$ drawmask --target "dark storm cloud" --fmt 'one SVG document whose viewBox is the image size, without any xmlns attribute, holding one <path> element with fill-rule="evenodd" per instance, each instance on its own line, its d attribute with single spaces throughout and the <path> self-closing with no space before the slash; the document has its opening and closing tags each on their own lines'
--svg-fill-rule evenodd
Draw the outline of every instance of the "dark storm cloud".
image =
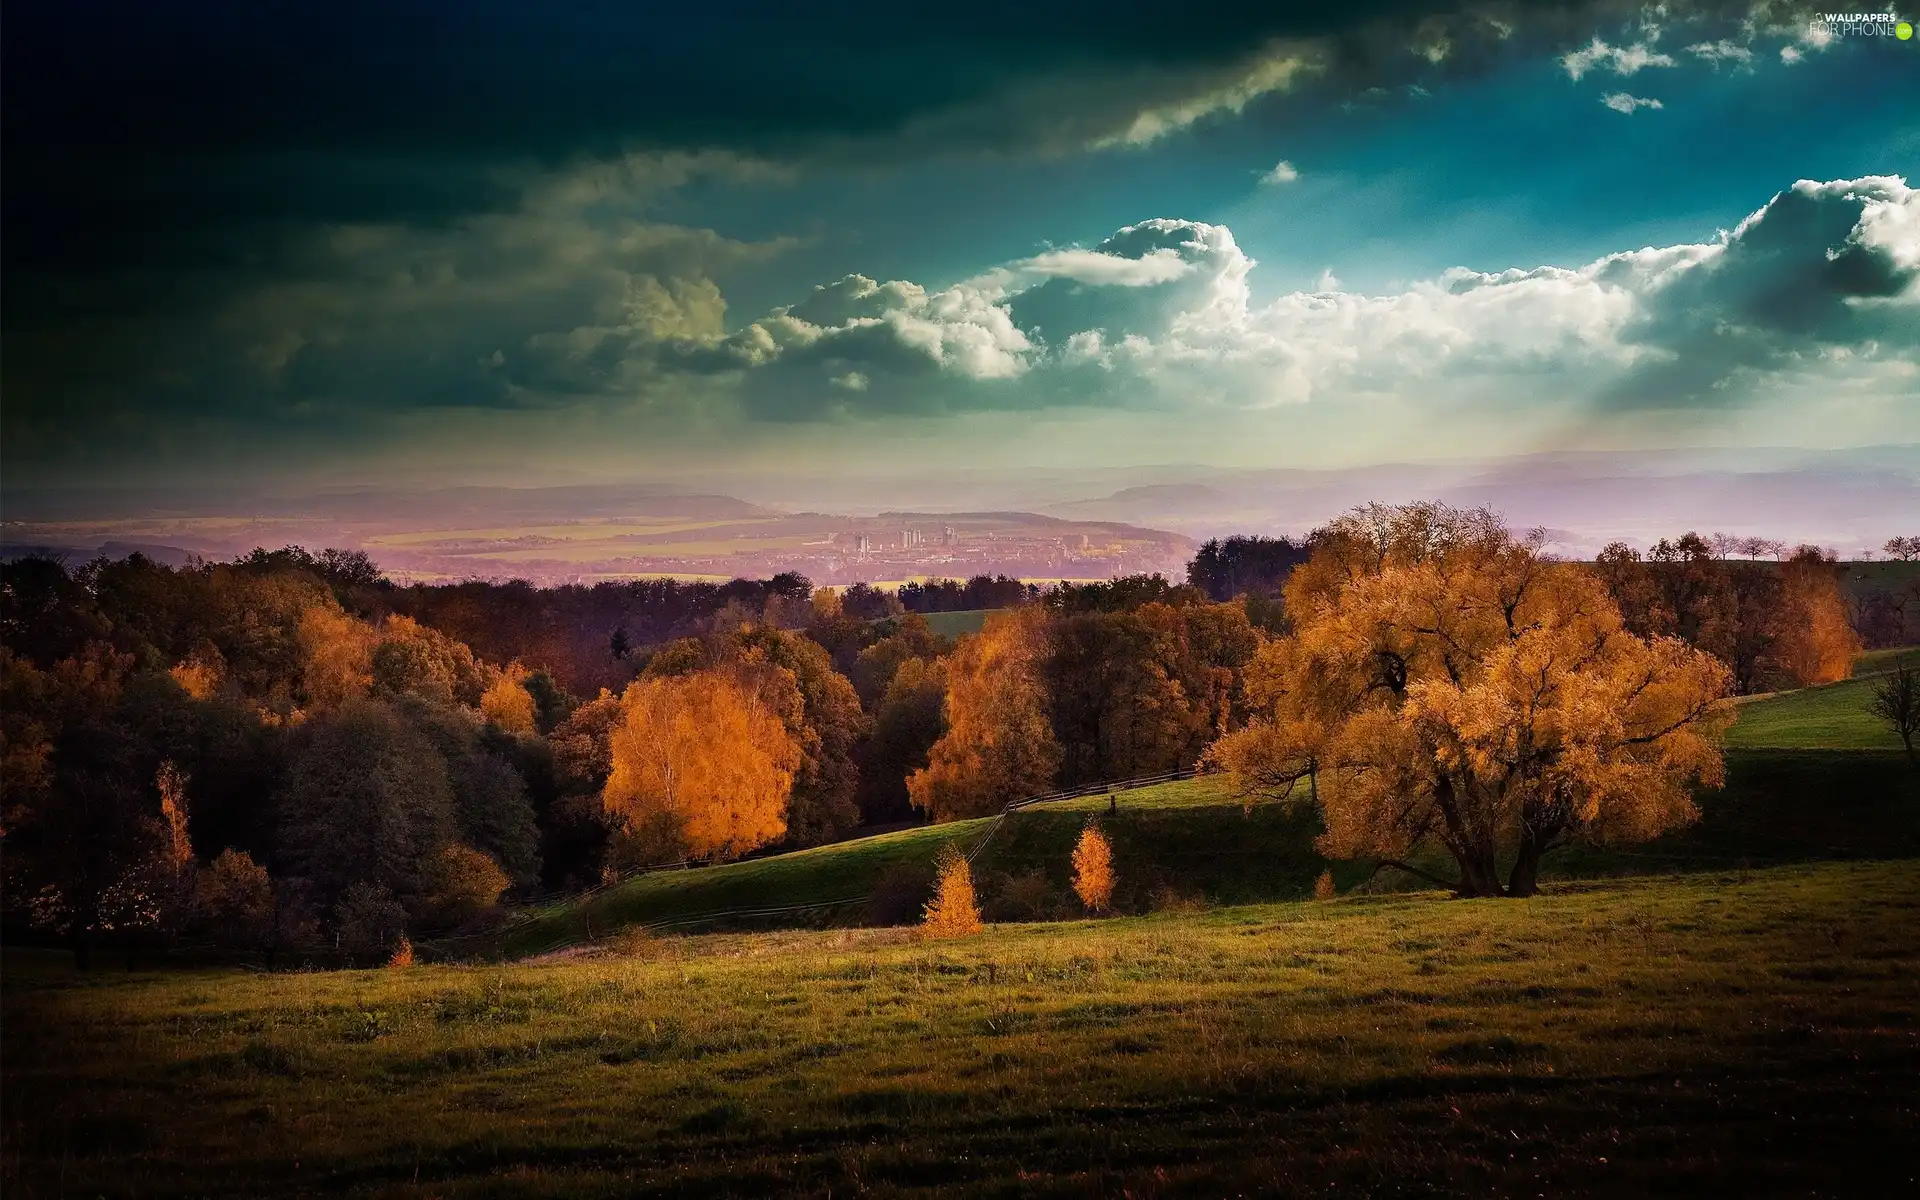
<svg viewBox="0 0 1920 1200">
<path fill-rule="evenodd" d="M 634 397 L 674 347 L 717 337 L 725 316 L 714 273 L 779 248 L 648 221 L 649 202 L 692 178 L 893 163 L 916 155 L 1056 154 L 1145 143 L 1286 92 L 1333 97 L 1576 45 L 1639 14 L 1641 4 L 1603 0 L 1557 5 L 1393 1 L 1159 4 L 985 0 L 960 10 L 892 3 L 687 5 L 412 1 L 277 4 L 215 0 L 7 0 L 0 98 L 6 188 L 1 198 L 6 448 L 12 460 L 55 456 L 70 444 L 206 423 L 299 428 L 433 406 L 531 407 L 570 395 Z M 791 357 L 846 362 L 831 395 L 869 404 L 856 330 Z M 619 204 L 552 194 L 629 161 L 643 177 L 605 182 Z M 954 346 L 987 371 L 1005 347 Z M 1071 309 L 1065 284 L 1032 300 Z M 1683 6 L 1744 14 L 1746 3 Z"/>
<path fill-rule="evenodd" d="M 148 263 L 173 269 L 234 254 L 234 227 L 326 221 L 433 220 L 512 203 L 516 171 L 634 149 L 717 148 L 784 159 L 917 130 L 926 150 L 1059 148 L 1124 134 L 1144 109 L 1182 105 L 1243 82 L 1271 46 L 1300 45 L 1316 77 L 1378 84 L 1432 67 L 1409 47 L 1445 47 L 1445 60 L 1468 68 L 1495 47 L 1558 47 L 1637 7 L 1607 0 L 1561 6 L 1358 0 L 1343 4 L 1193 2 L 1172 13 L 1163 5 L 989 0 L 957 10 L 889 3 L 684 5 L 396 2 L 275 5 L 212 0 L 18 0 L 8 6 L 4 80 L 8 271 Z"/>
</svg>

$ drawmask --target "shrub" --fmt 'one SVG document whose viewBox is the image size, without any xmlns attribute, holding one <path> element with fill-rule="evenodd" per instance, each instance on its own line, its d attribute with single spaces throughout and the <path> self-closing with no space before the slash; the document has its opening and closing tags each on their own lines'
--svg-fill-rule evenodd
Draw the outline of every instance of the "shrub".
<svg viewBox="0 0 1920 1200">
<path fill-rule="evenodd" d="M 977 905 L 969 866 L 965 858 L 950 847 L 943 851 L 937 869 L 937 886 L 933 897 L 925 909 L 922 928 L 924 936 L 938 938 L 967 936 L 979 933 L 983 928 Z"/>
<path fill-rule="evenodd" d="M 935 879 L 932 871 L 924 863 L 900 863 L 888 868 L 879 878 L 869 901 L 870 920 L 876 925 L 891 926 L 912 924 L 921 917 L 933 895 Z"/>
<path fill-rule="evenodd" d="M 390 960 L 406 936 L 406 911 L 385 887 L 362 882 L 350 885 L 335 912 L 339 951 L 349 964 L 358 965 L 383 963 Z"/>
<path fill-rule="evenodd" d="M 1170 882 L 1161 881 L 1149 893 L 1149 908 L 1155 913 L 1178 914 L 1194 914 L 1203 911 L 1206 906 L 1204 896 L 1200 893 L 1183 891 Z"/>
<path fill-rule="evenodd" d="M 1315 899 L 1320 901 L 1331 900 L 1336 896 L 1336 890 L 1330 869 L 1322 872 L 1316 880 L 1313 894 Z"/>
<path fill-rule="evenodd" d="M 415 963 L 414 949 L 411 940 L 403 934 L 399 939 L 398 943 L 388 959 L 386 966 L 391 969 L 404 969 L 413 967 Z"/>
<path fill-rule="evenodd" d="M 656 956 L 660 949 L 659 941 L 646 926 L 637 924 L 624 928 L 606 940 L 607 948 L 617 955 L 639 959 L 648 959 Z"/>
<path fill-rule="evenodd" d="M 1074 889 L 1084 906 L 1092 913 L 1101 913 L 1110 909 L 1115 883 L 1110 844 L 1098 827 L 1090 823 L 1083 830 L 1073 852 Z"/>
<path fill-rule="evenodd" d="M 1002 876 L 993 892 L 994 898 L 989 906 L 989 913 L 995 921 L 1035 921 L 1056 919 L 1060 914 L 1062 898 L 1042 869 L 1034 868 L 1022 873 Z"/>
<path fill-rule="evenodd" d="M 491 857 L 482 852 L 454 842 L 429 859 L 425 872 L 424 915 L 437 926 L 450 928 L 462 925 L 495 906 L 509 884 L 508 878 Z"/>
</svg>

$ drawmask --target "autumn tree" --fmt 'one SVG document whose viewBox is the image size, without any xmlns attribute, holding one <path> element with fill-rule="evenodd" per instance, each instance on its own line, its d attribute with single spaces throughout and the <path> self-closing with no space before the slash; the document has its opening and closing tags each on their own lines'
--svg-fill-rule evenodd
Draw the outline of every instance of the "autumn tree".
<svg viewBox="0 0 1920 1200">
<path fill-rule="evenodd" d="M 444 759 L 432 742 L 389 704 L 361 699 L 350 703 L 331 716 L 312 722 L 278 799 L 280 856 L 289 874 L 311 881 L 320 907 L 331 910 L 356 884 L 365 884 L 398 903 L 418 905 L 426 863 L 455 836 L 454 796 Z"/>
<path fill-rule="evenodd" d="M 1815 547 L 1802 545 L 1780 569 L 1783 583 L 1774 656 L 1784 674 L 1802 686 L 1830 683 L 1849 677 L 1861 644 L 1848 619 L 1836 561 Z"/>
<path fill-rule="evenodd" d="M 1111 847 L 1106 837 L 1095 824 L 1089 823 L 1083 829 L 1072 853 L 1073 885 L 1076 894 L 1089 912 L 1104 913 L 1110 906 L 1115 884 Z"/>
<path fill-rule="evenodd" d="M 487 684 L 486 672 L 467 645 L 403 615 L 390 616 L 380 627 L 380 639 L 371 652 L 370 662 L 373 692 L 384 697 L 412 696 L 442 705 L 457 704 L 477 708 Z"/>
<path fill-rule="evenodd" d="M 742 628 L 732 636 L 733 652 L 746 661 L 762 661 L 790 673 L 801 700 L 800 720 L 788 729 L 803 757 L 795 776 L 787 818 L 788 840 L 797 845 L 819 844 L 849 834 L 861 822 L 856 797 L 859 775 L 855 754 L 858 743 L 870 733 L 872 725 L 851 682 L 835 668 L 826 650 L 800 632 L 759 625 Z"/>
<path fill-rule="evenodd" d="M 297 634 L 301 651 L 303 686 L 308 707 L 329 712 L 367 693 L 373 682 L 371 659 L 378 638 L 373 628 L 341 611 L 335 604 L 315 603 L 302 611 Z"/>
<path fill-rule="evenodd" d="M 410 957 L 411 945 L 407 937 L 409 912 L 385 887 L 362 881 L 349 885 L 332 914 L 338 949 L 348 964 L 362 966 L 382 965 L 391 962 L 404 946 Z"/>
<path fill-rule="evenodd" d="M 554 730 L 549 739 L 554 797 L 545 820 L 543 854 L 550 878 L 563 885 L 580 886 L 599 880 L 604 871 L 610 831 L 601 793 L 612 770 L 612 734 L 625 719 L 619 698 L 603 690 L 598 697 L 579 705 Z"/>
<path fill-rule="evenodd" d="M 777 839 L 786 831 L 786 807 L 802 754 L 782 720 L 730 672 L 707 670 L 683 676 L 644 677 L 631 684 L 621 698 L 622 718 L 610 738 L 611 771 L 602 795 L 606 810 L 619 826 L 620 851 L 631 862 L 661 861 L 682 855 L 732 857 Z"/>
<path fill-rule="evenodd" d="M 946 731 L 944 709 L 947 686 L 944 661 L 910 658 L 894 673 L 876 709 L 873 734 L 862 746 L 859 804 L 868 822 L 904 820 L 913 814 L 906 781 L 928 765 L 932 749 Z"/>
<path fill-rule="evenodd" d="M 1150 602 L 1136 609 L 1115 612 L 1095 611 L 1056 617 L 1046 623 L 1049 651 L 1043 665 L 1052 726 L 1063 750 L 1061 782 L 1066 785 L 1130 777 L 1192 765 L 1210 742 L 1227 731 L 1239 715 L 1241 673 L 1260 641 L 1240 604 Z"/>
<path fill-rule="evenodd" d="M 991 615 L 982 631 L 963 640 L 947 662 L 946 732 L 931 750 L 928 765 L 907 781 L 911 802 L 938 822 L 986 814 L 1015 799 L 1051 788 L 1060 764 L 1060 749 L 1049 722 L 1040 662 L 1045 652 L 1044 613 L 1020 608 Z"/>
<path fill-rule="evenodd" d="M 6 777 L 5 882 L 7 904 L 37 925 L 71 938 L 78 965 L 87 966 L 91 947 L 103 936 L 129 947 L 183 913 L 184 885 L 194 859 L 186 835 L 185 777 L 155 750 L 160 739 L 144 727 L 155 686 L 130 687 L 127 659 L 96 642 L 44 673 L 14 659 L 3 664 L 4 701 L 33 700 L 39 707 L 36 722 L 9 711 L 4 722 L 8 767 L 22 770 Z M 163 675 L 146 680 L 177 697 L 181 692 Z"/>
<path fill-rule="evenodd" d="M 1533 544 L 1515 540 L 1490 513 L 1424 505 L 1362 509 L 1334 524 L 1285 587 L 1296 633 L 1263 646 L 1248 676 L 1263 718 L 1218 742 L 1213 753 L 1246 790 L 1288 796 L 1303 781 L 1320 804 L 1327 828 L 1318 845 L 1331 858 L 1371 858 L 1441 882 L 1462 896 L 1531 895 L 1543 853 L 1571 839 L 1636 842 L 1695 819 L 1690 786 L 1719 786 L 1724 772 L 1717 738 L 1731 718 L 1723 701 L 1731 676 L 1720 661 L 1671 637 L 1642 638 L 1627 630 L 1602 581 L 1587 567 L 1543 561 Z M 1457 864 L 1454 879 L 1439 878 L 1411 860 L 1428 848 L 1444 850 Z"/>
<path fill-rule="evenodd" d="M 1902 665 L 1875 686 L 1869 702 L 1869 712 L 1887 724 L 1902 741 L 1910 762 L 1915 760 L 1914 738 L 1920 731 L 1920 672 Z"/>
<path fill-rule="evenodd" d="M 251 949 L 265 946 L 273 934 L 275 900 L 272 882 L 267 871 L 248 854 L 231 848 L 223 851 L 196 875 L 193 906 L 196 922 L 222 944 L 234 949 Z"/>
<path fill-rule="evenodd" d="M 452 797 L 455 834 L 459 840 L 491 856 L 515 882 L 530 883 L 540 871 L 540 835 L 524 779 L 512 760 L 513 752 L 525 741 L 479 719 L 470 710 L 433 704 L 416 698 L 404 698 L 393 705 L 394 710 L 431 742 L 442 760 Z"/>
<path fill-rule="evenodd" d="M 532 734 L 536 726 L 536 701 L 525 684 L 530 674 L 516 661 L 500 673 L 481 695 L 480 710 L 487 720 L 512 733 Z"/>
<path fill-rule="evenodd" d="M 983 930 L 969 864 L 964 856 L 948 845 L 942 852 L 937 864 L 935 890 L 924 911 L 922 925 L 923 935 L 932 938 L 949 938 L 975 935 Z"/>
<path fill-rule="evenodd" d="M 891 631 L 859 651 L 849 673 L 850 679 L 867 710 L 875 711 L 895 673 L 910 659 L 933 660 L 952 647 L 951 643 L 934 633 L 924 617 L 918 613 L 907 613 L 881 625 L 891 625 Z"/>
</svg>

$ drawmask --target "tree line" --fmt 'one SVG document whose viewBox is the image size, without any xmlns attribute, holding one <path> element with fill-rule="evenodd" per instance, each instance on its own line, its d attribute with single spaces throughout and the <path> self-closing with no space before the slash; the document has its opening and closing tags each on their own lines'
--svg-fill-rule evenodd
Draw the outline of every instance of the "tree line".
<svg viewBox="0 0 1920 1200">
<path fill-rule="evenodd" d="M 1711 746 L 1722 694 L 1843 676 L 1860 641 L 1832 557 L 1807 549 L 1780 563 L 1729 560 L 1694 534 L 1638 552 L 1611 546 L 1595 565 L 1555 563 L 1486 514 L 1418 506 L 1362 510 L 1302 540 L 1235 538 L 1203 546 L 1183 583 L 1152 576 L 1042 589 L 990 578 L 921 584 L 914 605 L 1001 600 L 979 634 L 942 638 L 897 596 L 867 586 L 816 590 L 799 575 L 721 584 L 660 581 L 539 589 L 523 583 L 395 587 L 362 553 L 288 549 L 174 569 L 135 556 L 79 566 L 29 557 L 0 569 L 0 817 L 6 838 L 2 897 L 9 930 L 133 948 L 184 936 L 281 956 L 376 960 L 413 938 L 483 927 L 512 896 L 584 887 L 636 866 L 824 843 L 868 826 L 984 815 L 1021 796 L 1212 761 L 1233 771 L 1248 793 L 1350 797 L 1356 809 L 1327 808 L 1330 852 L 1408 863 L 1431 838 L 1454 854 L 1464 891 L 1528 891 L 1528 871 L 1495 881 L 1490 863 L 1540 854 L 1567 837 L 1643 833 L 1685 818 L 1687 787 L 1716 778 Z M 1553 677 L 1555 704 L 1521 704 L 1528 670 Z M 1552 663 L 1587 664 L 1561 679 Z M 1511 820 L 1533 840 L 1509 843 Z"/>
</svg>

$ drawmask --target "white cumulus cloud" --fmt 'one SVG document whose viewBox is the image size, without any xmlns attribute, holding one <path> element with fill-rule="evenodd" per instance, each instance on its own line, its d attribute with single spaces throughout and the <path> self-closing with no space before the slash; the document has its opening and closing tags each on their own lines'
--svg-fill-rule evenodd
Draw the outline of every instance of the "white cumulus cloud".
<svg viewBox="0 0 1920 1200">
<path fill-rule="evenodd" d="M 1539 396 L 1542 402 L 1641 408 L 1734 404 L 1742 396 L 1788 388 L 1909 386 L 1920 363 L 1920 194 L 1896 176 L 1825 182 L 1801 181 L 1713 240 L 1623 251 L 1580 266 L 1478 271 L 1461 267 L 1393 293 L 1346 292 L 1329 270 L 1313 286 L 1256 305 L 1248 281 L 1256 265 L 1225 226 L 1161 218 L 1126 227 L 1091 248 L 1052 251 L 1000 267 L 943 291 L 851 275 L 725 339 L 720 358 L 756 378 L 758 404 L 792 414 L 833 410 L 914 411 L 1095 405 L 1158 408 L 1217 405 L 1239 409 L 1376 396 Z"/>
<path fill-rule="evenodd" d="M 1672 57 L 1655 50 L 1645 41 L 1626 46 L 1613 46 L 1596 36 L 1588 46 L 1563 56 L 1560 61 L 1570 78 L 1577 81 L 1589 72 L 1602 69 L 1629 76 L 1649 67 L 1672 67 L 1676 65 Z"/>
<path fill-rule="evenodd" d="M 1658 110 L 1665 106 L 1659 99 L 1635 97 L 1625 91 L 1603 95 L 1601 102 L 1605 107 L 1624 114 L 1631 114 L 1643 108 Z"/>
</svg>

